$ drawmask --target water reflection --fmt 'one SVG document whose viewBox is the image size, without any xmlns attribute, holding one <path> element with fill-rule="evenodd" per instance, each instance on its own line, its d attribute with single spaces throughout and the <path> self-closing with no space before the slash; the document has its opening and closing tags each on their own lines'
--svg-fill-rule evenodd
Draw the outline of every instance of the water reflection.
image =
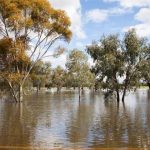
<svg viewBox="0 0 150 150">
<path fill-rule="evenodd" d="M 14 104 L 1 101 L 0 108 L 0 146 L 42 146 L 51 148 L 56 146 L 77 148 L 78 147 L 83 147 L 98 148 L 103 147 L 107 148 L 114 147 L 146 148 L 150 147 L 150 92 L 140 90 L 140 91 L 128 95 L 125 102 L 118 105 L 115 101 L 112 100 L 105 102 L 102 95 L 97 93 L 83 93 L 81 101 L 79 102 L 77 93 L 69 93 L 38 95 L 40 96 L 34 95 L 26 97 L 23 103 L 19 104 Z"/>
</svg>

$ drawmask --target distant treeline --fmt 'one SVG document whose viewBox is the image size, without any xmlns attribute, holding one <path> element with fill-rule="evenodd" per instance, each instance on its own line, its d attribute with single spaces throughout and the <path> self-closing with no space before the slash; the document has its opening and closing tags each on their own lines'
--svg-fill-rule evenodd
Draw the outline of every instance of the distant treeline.
<svg viewBox="0 0 150 150">
<path fill-rule="evenodd" d="M 56 86 L 59 93 L 62 87 L 78 87 L 79 91 L 79 100 L 82 87 L 87 87 L 97 89 L 105 89 L 105 95 L 106 99 L 110 95 L 115 94 L 118 102 L 122 99 L 123 102 L 127 91 L 135 89 L 142 84 L 147 84 L 150 88 L 150 45 L 147 39 L 138 37 L 135 30 L 130 30 L 121 38 L 117 35 L 102 36 L 99 41 L 94 42 L 83 50 L 79 50 L 75 49 L 69 52 L 65 69 L 59 66 L 52 70 L 50 62 L 43 62 L 45 57 L 57 57 L 65 51 L 65 48 L 59 46 L 55 49 L 53 54 L 48 55 L 48 52 L 54 43 L 60 40 L 70 41 L 72 36 L 70 29 L 71 24 L 70 20 L 64 11 L 60 10 L 54 9 L 47 0 L 37 1 L 39 0 L 23 0 L 20 4 L 20 0 L 15 0 L 11 1 L 7 0 L 1 0 L 0 3 L 0 74 L 0 88 L 4 90 L 5 89 L 11 93 L 12 99 L 17 102 L 21 102 L 23 98 L 23 94 L 25 90 L 31 87 L 37 87 L 37 92 L 43 87 L 51 88 Z M 93 59 L 94 64 L 91 68 L 88 62 L 89 55 Z"/>
</svg>

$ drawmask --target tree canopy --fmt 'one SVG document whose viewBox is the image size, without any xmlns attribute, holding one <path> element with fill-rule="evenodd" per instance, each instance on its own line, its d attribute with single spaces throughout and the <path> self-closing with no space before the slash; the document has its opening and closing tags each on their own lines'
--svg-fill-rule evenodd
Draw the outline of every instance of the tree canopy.
<svg viewBox="0 0 150 150">
<path fill-rule="evenodd" d="M 2 70 L 0 74 L 8 83 L 12 92 L 13 96 L 17 102 L 22 98 L 21 94 L 22 88 L 32 69 L 37 62 L 46 56 L 47 53 L 55 41 L 64 39 L 66 41 L 70 41 L 72 34 L 69 27 L 70 27 L 71 23 L 65 12 L 61 10 L 57 10 L 53 8 L 50 4 L 48 0 L 0 0 L 0 55 L 3 65 L 1 66 Z"/>
<path fill-rule="evenodd" d="M 71 51 L 68 57 L 66 65 L 68 72 L 68 80 L 70 80 L 71 86 L 74 87 L 78 87 L 79 89 L 79 97 L 80 95 L 80 88 L 86 87 L 90 87 L 94 86 L 95 82 L 93 81 L 95 81 L 94 74 L 92 74 L 92 73 L 89 66 L 88 62 L 88 58 L 86 54 L 82 51 L 75 49 Z"/>
<path fill-rule="evenodd" d="M 120 95 L 121 91 L 123 93 L 122 97 L 122 101 L 124 101 L 124 98 L 127 90 L 130 90 L 137 87 L 140 79 L 141 67 L 140 67 L 147 58 L 149 54 L 149 50 L 148 45 L 145 39 L 141 38 L 138 37 L 135 31 L 136 30 L 132 30 L 127 32 L 124 36 L 123 40 L 119 39 L 118 35 L 111 35 L 105 36 L 101 38 L 100 42 L 95 42 L 91 45 L 87 47 L 87 51 L 91 56 L 95 62 L 95 67 L 94 65 L 93 70 L 95 73 L 100 82 L 101 82 L 102 88 L 107 89 L 107 94 L 110 93 L 116 92 L 118 102 L 120 99 Z"/>
</svg>

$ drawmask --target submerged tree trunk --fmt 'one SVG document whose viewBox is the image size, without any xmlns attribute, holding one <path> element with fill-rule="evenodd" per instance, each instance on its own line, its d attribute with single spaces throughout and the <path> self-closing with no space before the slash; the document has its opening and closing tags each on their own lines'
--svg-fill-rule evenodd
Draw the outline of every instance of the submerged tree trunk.
<svg viewBox="0 0 150 150">
<path fill-rule="evenodd" d="M 79 86 L 79 101 L 80 103 L 81 95 L 81 88 Z"/>
<path fill-rule="evenodd" d="M 115 75 L 115 79 L 116 87 L 117 99 L 117 103 L 121 102 L 120 101 L 120 96 L 119 89 L 119 85 L 117 84 L 119 84 L 117 80 L 116 73 Z"/>
<path fill-rule="evenodd" d="M 95 83 L 94 88 L 94 92 L 98 91 L 97 90 L 97 85 Z"/>
<path fill-rule="evenodd" d="M 150 83 L 147 83 L 147 84 L 149 88 L 150 91 Z"/>
<path fill-rule="evenodd" d="M 18 99 L 17 94 L 10 81 L 4 78 L 8 84 L 10 89 L 11 95 L 12 95 L 15 102 L 18 102 Z"/>
<path fill-rule="evenodd" d="M 84 88 L 82 87 L 81 89 L 83 93 L 84 89 Z"/>
<path fill-rule="evenodd" d="M 126 92 L 128 85 L 130 81 L 129 76 L 131 78 L 129 74 L 129 69 L 130 69 L 129 67 L 126 73 L 126 77 L 124 87 L 122 98 L 122 102 L 124 102 L 126 94 Z"/>
<path fill-rule="evenodd" d="M 10 90 L 13 97 L 16 103 L 17 102 L 22 102 L 23 100 L 23 86 L 21 85 L 19 85 L 17 92 L 13 86 L 12 86 L 10 82 L 8 82 L 9 84 Z"/>
<path fill-rule="evenodd" d="M 122 98 L 122 102 L 124 102 L 126 94 L 126 92 L 128 84 L 128 76 L 125 82 L 123 93 Z"/>
<path fill-rule="evenodd" d="M 17 95 L 17 94 L 13 88 L 14 87 L 10 87 L 10 90 L 13 97 L 16 103 L 17 102 L 19 101 Z"/>
<path fill-rule="evenodd" d="M 19 87 L 19 96 L 18 101 L 21 102 L 23 101 L 23 88 L 21 84 Z"/>
<path fill-rule="evenodd" d="M 121 102 L 120 101 L 120 94 L 118 89 L 116 90 L 117 96 L 117 103 Z"/>
<path fill-rule="evenodd" d="M 60 93 L 61 89 L 60 87 L 57 87 L 57 93 Z"/>
<path fill-rule="evenodd" d="M 39 83 L 37 86 L 37 96 L 39 93 Z"/>
<path fill-rule="evenodd" d="M 122 102 L 124 102 L 126 94 L 127 86 L 125 85 L 123 92 L 122 98 Z"/>
</svg>

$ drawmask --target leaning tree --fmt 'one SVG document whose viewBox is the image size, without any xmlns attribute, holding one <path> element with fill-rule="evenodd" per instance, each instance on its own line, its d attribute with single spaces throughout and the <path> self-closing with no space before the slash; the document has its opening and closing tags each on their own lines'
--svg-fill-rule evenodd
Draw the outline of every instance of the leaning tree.
<svg viewBox="0 0 150 150">
<path fill-rule="evenodd" d="M 45 57 L 47 57 L 47 53 L 51 47 L 55 42 L 55 41 L 65 39 L 63 40 L 70 41 L 72 33 L 69 28 L 71 24 L 69 19 L 64 11 L 54 9 L 47 0 L 0 0 L 0 76 L 6 81 L 10 88 L 10 90 L 16 102 L 22 101 L 23 95 L 23 86 L 35 64 L 40 60 Z M 60 53 L 62 49 L 54 53 L 56 55 Z"/>
</svg>

